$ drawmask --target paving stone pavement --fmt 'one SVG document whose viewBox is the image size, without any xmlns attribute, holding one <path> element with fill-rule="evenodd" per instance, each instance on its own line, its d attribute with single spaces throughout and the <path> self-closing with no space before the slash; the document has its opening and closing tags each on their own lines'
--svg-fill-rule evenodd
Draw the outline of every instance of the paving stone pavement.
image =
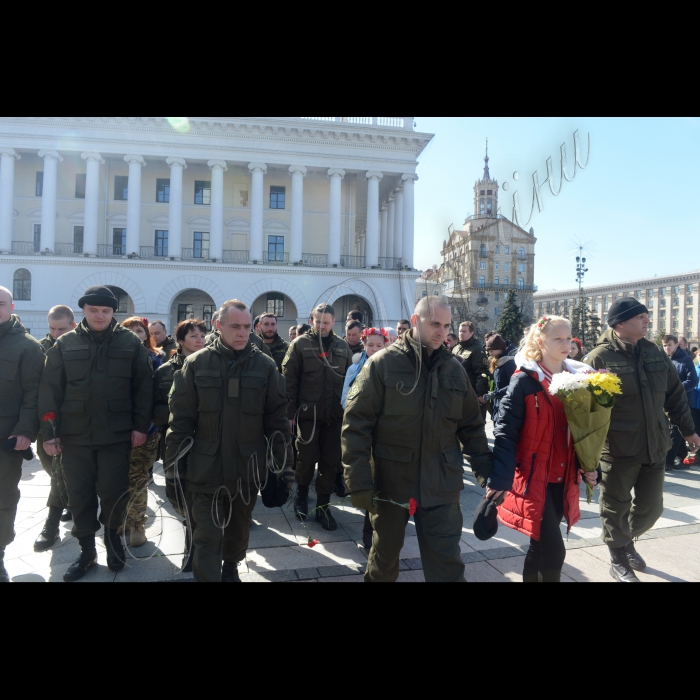
<svg viewBox="0 0 700 700">
<path fill-rule="evenodd" d="M 240 571 L 243 582 L 362 582 L 368 553 L 362 547 L 363 513 L 334 497 L 334 514 L 339 524 L 338 532 L 328 533 L 313 521 L 307 524 L 309 534 L 321 543 L 312 550 L 307 546 L 308 534 L 289 509 L 266 510 L 260 500 L 254 512 L 249 551 Z M 638 548 L 650 568 L 639 578 L 645 582 L 700 582 L 700 469 L 667 473 L 665 489 L 665 511 L 656 528 L 640 540 Z M 49 552 L 38 554 L 33 551 L 33 543 L 41 531 L 47 514 L 46 502 L 50 480 L 36 460 L 25 464 L 20 489 L 22 494 L 16 521 L 17 540 L 6 549 L 6 566 L 14 582 L 60 582 L 66 569 L 79 557 L 79 545 L 70 533 L 71 523 L 61 525 L 61 541 Z M 129 550 L 127 567 L 118 574 L 111 573 L 106 566 L 106 556 L 100 532 L 98 538 L 99 565 L 80 583 L 111 582 L 189 582 L 193 576 L 180 573 L 184 547 L 184 532 L 182 524 L 167 501 L 162 467 L 157 463 L 154 481 L 149 490 L 148 543 L 141 548 Z M 468 582 L 518 582 L 522 580 L 522 568 L 529 541 L 527 537 L 501 526 L 496 537 L 486 543 L 478 541 L 470 528 L 473 515 L 483 493 L 467 468 L 461 503 L 465 521 L 461 547 Z M 582 521 L 569 533 L 563 582 L 611 582 L 607 548 L 601 544 L 597 501 L 588 506 L 582 489 Z M 407 527 L 405 546 L 402 552 L 399 582 L 424 582 L 421 560 L 413 521 Z M 310 493 L 310 509 L 315 506 L 315 494 Z"/>
</svg>

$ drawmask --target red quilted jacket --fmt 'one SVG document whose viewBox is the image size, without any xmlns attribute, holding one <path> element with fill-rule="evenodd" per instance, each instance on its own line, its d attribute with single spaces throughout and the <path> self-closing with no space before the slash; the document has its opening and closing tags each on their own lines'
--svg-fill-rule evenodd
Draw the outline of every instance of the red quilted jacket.
<svg viewBox="0 0 700 700">
<path fill-rule="evenodd" d="M 550 397 L 540 381 L 537 371 L 523 367 L 514 377 L 508 392 L 501 405 L 501 417 L 495 433 L 494 464 L 489 483 L 491 489 L 509 491 L 503 504 L 499 509 L 499 519 L 504 525 L 519 531 L 535 540 L 539 540 L 549 478 L 555 428 L 554 408 Z M 564 481 L 564 515 L 570 530 L 580 519 L 580 475 L 577 459 L 567 466 Z"/>
</svg>

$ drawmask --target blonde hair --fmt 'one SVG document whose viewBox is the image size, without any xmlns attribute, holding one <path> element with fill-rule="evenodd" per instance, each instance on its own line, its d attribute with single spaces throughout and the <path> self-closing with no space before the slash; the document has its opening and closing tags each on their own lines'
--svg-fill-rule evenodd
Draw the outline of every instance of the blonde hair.
<svg viewBox="0 0 700 700">
<path fill-rule="evenodd" d="M 545 316 L 539 321 L 531 326 L 520 346 L 520 351 L 527 359 L 539 362 L 543 357 L 542 352 L 537 341 L 549 335 L 553 326 L 564 323 L 571 327 L 571 323 L 567 318 L 560 316 Z"/>
</svg>

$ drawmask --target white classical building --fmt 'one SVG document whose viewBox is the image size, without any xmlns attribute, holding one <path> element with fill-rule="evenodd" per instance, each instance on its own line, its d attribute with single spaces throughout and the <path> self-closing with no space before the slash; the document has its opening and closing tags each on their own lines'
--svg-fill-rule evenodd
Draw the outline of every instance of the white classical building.
<svg viewBox="0 0 700 700">
<path fill-rule="evenodd" d="M 84 289 L 95 284 L 110 285 L 120 298 L 120 320 L 129 315 L 165 320 L 172 330 L 177 321 L 196 316 L 209 320 L 215 309 L 227 299 L 238 298 L 248 303 L 256 314 L 271 310 L 279 316 L 281 329 L 308 320 L 309 311 L 322 301 L 336 304 L 339 322 L 350 309 L 362 309 L 372 324 L 391 325 L 410 313 L 414 303 L 414 188 L 417 160 L 433 135 L 414 132 L 414 117 L 0 117 L 0 285 L 12 288 L 23 323 L 37 338 L 46 332 L 46 314 L 53 305 L 68 304 L 75 309 Z"/>
</svg>

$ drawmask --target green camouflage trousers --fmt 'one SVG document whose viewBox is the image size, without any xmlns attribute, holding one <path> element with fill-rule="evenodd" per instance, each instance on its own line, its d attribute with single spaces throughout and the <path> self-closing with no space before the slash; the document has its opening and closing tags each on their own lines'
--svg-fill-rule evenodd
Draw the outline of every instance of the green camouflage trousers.
<svg viewBox="0 0 700 700">
<path fill-rule="evenodd" d="M 160 433 L 156 433 L 142 446 L 131 450 L 129 473 L 129 503 L 127 515 L 127 526 L 129 527 L 147 522 L 148 487 L 150 478 L 149 469 L 156 462 L 160 443 Z"/>
</svg>

